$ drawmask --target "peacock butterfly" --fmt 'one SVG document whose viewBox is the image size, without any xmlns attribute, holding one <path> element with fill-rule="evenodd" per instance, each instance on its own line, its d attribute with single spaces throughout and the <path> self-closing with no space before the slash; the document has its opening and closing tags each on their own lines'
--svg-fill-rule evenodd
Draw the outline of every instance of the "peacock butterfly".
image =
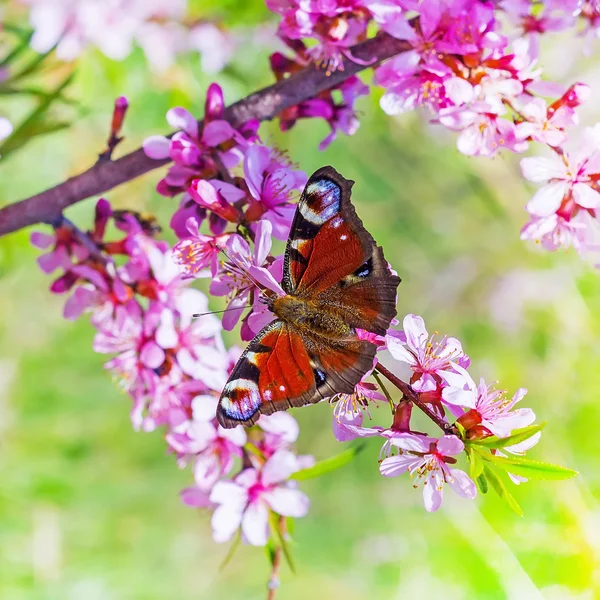
<svg viewBox="0 0 600 600">
<path fill-rule="evenodd" d="M 217 410 L 217 421 L 226 429 L 241 424 L 250 426 L 263 414 L 314 403 L 338 393 L 352 393 L 355 386 L 373 366 L 376 344 L 358 337 L 357 328 L 383 336 L 395 315 L 396 291 L 401 279 L 390 271 L 382 250 L 364 227 L 350 200 L 353 181 L 347 180 L 328 165 L 316 171 L 308 181 L 297 206 L 285 252 L 282 287 L 287 295 L 279 297 L 266 296 L 264 300 L 276 318 L 256 335 L 238 361 L 222 393 Z"/>
</svg>

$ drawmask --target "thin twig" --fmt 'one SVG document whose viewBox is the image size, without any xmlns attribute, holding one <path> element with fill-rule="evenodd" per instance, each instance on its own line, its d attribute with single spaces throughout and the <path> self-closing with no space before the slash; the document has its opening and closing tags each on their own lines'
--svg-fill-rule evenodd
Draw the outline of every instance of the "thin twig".
<svg viewBox="0 0 600 600">
<path fill-rule="evenodd" d="M 344 57 L 343 68 L 328 75 L 323 70 L 311 65 L 290 77 L 250 95 L 226 108 L 224 118 L 236 127 L 252 119 L 263 121 L 273 119 L 283 110 L 313 97 L 323 91 L 337 85 L 359 72 L 397 54 L 410 50 L 411 45 L 407 42 L 382 33 L 351 48 L 351 54 L 363 63 L 374 61 L 368 65 L 363 65 Z M 7 234 L 36 223 L 52 221 L 58 217 L 65 208 L 92 196 L 97 196 L 113 188 L 169 163 L 169 159 L 155 160 L 146 156 L 141 147 L 116 161 L 99 161 L 86 171 L 50 189 L 0 210 L 0 236 Z"/>
<path fill-rule="evenodd" d="M 280 585 L 279 574 L 282 561 L 283 549 L 281 545 L 277 545 L 274 552 L 272 568 L 268 583 L 268 589 L 267 600 L 274 600 L 278 589 Z M 280 531 L 282 536 L 285 535 L 285 517 L 281 516 L 279 520 Z"/>
<path fill-rule="evenodd" d="M 423 412 L 447 434 L 456 434 L 455 427 L 445 421 L 427 406 L 420 398 L 418 393 L 414 391 L 410 385 L 400 379 L 392 373 L 378 361 L 375 369 L 380 373 L 401 391 L 407 399 L 408 399 Z"/>
<path fill-rule="evenodd" d="M 391 396 L 384 384 L 381 378 L 377 372 L 373 371 L 372 375 L 374 377 L 389 403 L 393 415 L 395 410 L 395 405 Z"/>
<path fill-rule="evenodd" d="M 104 265 L 107 265 L 110 261 L 102 252 L 101 248 L 92 240 L 88 233 L 84 232 L 68 219 L 62 215 L 60 217 L 51 223 L 55 228 L 62 227 L 66 227 L 71 231 L 73 235 L 88 251 L 91 257 L 92 257 Z"/>
</svg>

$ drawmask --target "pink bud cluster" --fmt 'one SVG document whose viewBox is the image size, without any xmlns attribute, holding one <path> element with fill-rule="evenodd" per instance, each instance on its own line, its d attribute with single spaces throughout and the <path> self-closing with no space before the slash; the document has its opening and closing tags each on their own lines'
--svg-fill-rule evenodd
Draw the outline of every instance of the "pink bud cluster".
<svg viewBox="0 0 600 600">
<path fill-rule="evenodd" d="M 473 499 L 477 492 L 476 485 L 464 471 L 454 467 L 457 461 L 455 457 L 465 452 L 465 443 L 486 438 L 493 435 L 502 438 L 508 437 L 513 431 L 534 424 L 535 418 L 533 410 L 514 407 L 525 395 L 527 390 L 521 388 L 510 398 L 481 379 L 477 385 L 468 372 L 470 361 L 457 338 L 447 337 L 437 340 L 428 333 L 422 318 L 411 314 L 404 318 L 402 332 L 390 329 L 384 339 L 379 340 L 379 351 L 387 350 L 392 359 L 409 367 L 411 372 L 410 383 L 412 390 L 435 418 L 437 424 L 447 432 L 440 438 L 430 436 L 412 428 L 413 404 L 407 397 L 396 403 L 382 395 L 385 390 L 365 381 L 367 375 L 352 395 L 340 395 L 333 397 L 333 430 L 337 440 L 344 441 L 366 437 L 381 437 L 385 439 L 381 452 L 380 472 L 388 478 L 406 472 L 416 478 L 415 487 L 422 482 L 426 510 L 435 511 L 441 506 L 445 482 L 460 496 Z M 388 428 L 364 423 L 365 416 L 371 418 L 371 409 L 388 401 L 392 403 L 392 422 Z M 504 447 L 510 453 L 521 454 L 536 444 L 540 437 L 538 433 L 522 444 Z M 526 480 L 511 474 L 511 478 L 516 484 Z"/>
<path fill-rule="evenodd" d="M 272 56 L 272 68 L 279 79 L 313 60 L 326 63 L 328 69 L 340 68 L 343 57 L 353 59 L 350 47 L 367 37 L 369 23 L 395 38 L 406 41 L 413 47 L 376 68 L 374 82 L 385 89 L 380 105 L 387 114 L 395 115 L 425 106 L 433 115 L 434 121 L 458 133 L 458 150 L 467 155 L 493 157 L 501 148 L 522 154 L 532 141 L 544 145 L 553 158 L 537 160 L 556 165 L 545 179 L 531 172 L 533 161 L 523 160 L 524 174 L 528 179 L 549 184 L 526 206 L 531 219 L 522 230 L 522 239 L 535 239 L 548 249 L 573 246 L 582 256 L 597 252 L 598 219 L 597 176 L 595 165 L 586 163 L 582 153 L 575 156 L 567 150 L 579 137 L 572 131 L 579 121 L 575 109 L 589 97 L 589 88 L 583 84 L 574 84 L 568 89 L 542 79 L 542 70 L 538 64 L 540 36 L 583 24 L 583 33 L 589 38 L 596 36 L 600 26 L 600 3 L 580 0 L 551 0 L 540 4 L 529 0 L 442 0 L 357 0 L 349 2 L 301 2 L 297 0 L 273 1 L 267 5 L 281 16 L 279 35 L 297 55 L 293 60 L 277 53 Z M 359 127 L 353 103 L 358 96 L 368 93 L 368 88 L 357 80 L 342 89 L 343 103 L 336 105 L 329 92 L 286 110 L 281 116 L 281 127 L 287 130 L 298 118 L 321 117 L 330 123 L 333 132 L 320 147 L 325 147 L 339 130 L 351 135 Z M 317 42 L 308 49 L 304 43 L 307 38 Z M 586 149 L 595 152 L 593 144 Z"/>
<path fill-rule="evenodd" d="M 261 143 L 257 133 L 258 123 L 251 121 L 236 129 L 223 119 L 224 103 L 221 89 L 214 83 L 207 92 L 205 117 L 200 125 L 189 112 L 181 108 L 171 109 L 167 115 L 168 123 L 181 129 L 172 137 L 153 136 L 144 142 L 146 155 L 156 159 L 171 158 L 174 163 L 157 186 L 159 193 L 168 196 L 182 194 L 179 208 L 172 217 L 171 225 L 180 240 L 173 249 L 174 259 L 186 277 L 211 277 L 210 293 L 215 296 L 225 296 L 229 303 L 223 320 L 223 327 L 229 331 L 237 324 L 246 308 L 250 308 L 242 323 L 242 340 L 250 340 L 272 317 L 258 297 L 255 281 L 279 295 L 284 294 L 279 284 L 282 277 L 283 256 L 271 256 L 272 238 L 287 240 L 295 208 L 294 201 L 306 182 L 306 173 L 294 168 L 289 159 L 275 149 Z M 200 231 L 206 223 L 209 232 Z"/>
</svg>

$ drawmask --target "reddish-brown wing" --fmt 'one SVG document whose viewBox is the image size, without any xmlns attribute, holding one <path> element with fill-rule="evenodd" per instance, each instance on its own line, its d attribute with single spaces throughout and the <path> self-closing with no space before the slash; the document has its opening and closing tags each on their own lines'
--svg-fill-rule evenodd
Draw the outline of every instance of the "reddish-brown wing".
<svg viewBox="0 0 600 600">
<path fill-rule="evenodd" d="M 261 415 L 317 402 L 338 393 L 352 393 L 355 385 L 372 365 L 376 347 L 369 342 L 358 340 L 331 341 L 325 344 L 321 340 L 308 337 L 292 326 L 276 319 L 257 334 L 239 359 L 223 391 L 217 410 L 217 419 L 223 427 L 230 428 L 240 424 L 251 426 Z M 367 365 L 360 365 L 365 360 Z"/>
<path fill-rule="evenodd" d="M 300 199 L 293 223 L 285 254 L 283 288 L 289 294 L 311 299 L 342 316 L 348 325 L 383 335 L 395 313 L 396 291 L 401 279 L 391 272 L 384 257 L 382 248 L 378 246 L 357 215 L 350 200 L 353 181 L 347 180 L 331 167 L 322 167 L 310 178 Z"/>
</svg>

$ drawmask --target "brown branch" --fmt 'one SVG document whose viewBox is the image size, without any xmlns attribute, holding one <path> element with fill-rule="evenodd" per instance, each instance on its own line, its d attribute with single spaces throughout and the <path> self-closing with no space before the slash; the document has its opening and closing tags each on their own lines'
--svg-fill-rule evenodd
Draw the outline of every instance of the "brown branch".
<svg viewBox="0 0 600 600">
<path fill-rule="evenodd" d="M 447 434 L 456 434 L 455 427 L 445 421 L 427 406 L 420 398 L 419 394 L 408 384 L 400 379 L 385 367 L 378 361 L 375 369 L 380 373 L 401 391 L 407 399 L 411 401 L 415 405 L 423 412 Z"/>
<path fill-rule="evenodd" d="M 225 109 L 225 117 L 235 128 L 250 119 L 271 120 L 283 110 L 313 97 L 317 94 L 338 84 L 360 71 L 378 64 L 386 59 L 410 49 L 409 43 L 382 33 L 351 48 L 353 57 L 371 64 L 365 65 L 356 63 L 344 57 L 342 69 L 327 75 L 325 71 L 312 65 L 288 78 L 252 94 Z M 7 234 L 36 223 L 54 221 L 65 208 L 89 197 L 96 196 L 170 162 L 169 160 L 154 160 L 147 157 L 141 147 L 116 161 L 99 161 L 86 171 L 50 189 L 0 209 L 0 236 Z"/>
</svg>

